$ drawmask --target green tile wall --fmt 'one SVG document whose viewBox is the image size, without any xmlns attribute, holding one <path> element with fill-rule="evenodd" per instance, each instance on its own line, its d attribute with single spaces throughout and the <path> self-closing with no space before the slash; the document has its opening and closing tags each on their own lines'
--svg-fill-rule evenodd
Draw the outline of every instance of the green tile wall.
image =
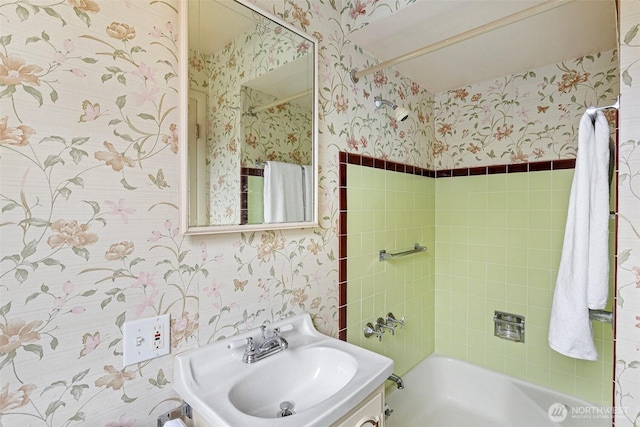
<svg viewBox="0 0 640 427">
<path fill-rule="evenodd" d="M 563 170 L 432 179 L 348 164 L 347 210 L 348 300 L 347 313 L 348 341 L 392 357 L 396 364 L 396 373 L 402 375 L 434 351 L 454 357 L 603 405 L 610 405 L 613 367 L 612 325 L 592 322 L 601 360 L 592 362 L 571 359 L 552 351 L 547 344 L 548 322 L 556 274 L 560 257 L 573 170 Z M 492 318 L 495 310 L 525 315 L 526 321 L 526 343 L 515 343 L 494 337 Z M 365 339 L 362 333 L 364 325 L 389 311 L 407 318 L 407 326 L 395 335 L 385 334 L 382 343 L 375 338 Z M 425 244 L 429 249 L 427 253 L 385 262 L 378 261 L 379 249 L 405 250 L 415 243 Z"/>
<path fill-rule="evenodd" d="M 612 325 L 593 322 L 595 336 L 600 358 L 598 362 L 579 361 L 560 355 L 549 348 L 547 342 L 548 322 L 556 275 L 560 257 L 573 170 L 560 170 L 440 179 L 436 179 L 436 351 L 597 403 L 610 405 L 613 367 Z M 516 343 L 493 337 L 493 310 L 525 315 L 526 319 L 526 343 Z"/>
<path fill-rule="evenodd" d="M 435 192 L 435 180 L 407 174 L 353 165 L 347 165 L 347 234 L 347 254 L 348 258 L 347 279 L 347 341 L 386 355 L 395 361 L 395 373 L 402 375 L 434 351 L 435 341 L 434 324 L 435 298 L 434 276 L 435 216 L 434 200 Z M 381 341 L 374 337 L 364 338 L 363 329 L 367 322 L 375 323 L 377 317 L 384 317 L 389 311 L 398 317 L 406 316 L 406 326 L 393 335 L 386 333 Z M 383 249 L 392 252 L 410 249 L 416 243 L 427 246 L 428 251 L 390 261 L 379 261 L 379 251 Z"/>
<path fill-rule="evenodd" d="M 564 170 L 431 179 L 348 164 L 347 217 L 348 300 L 347 313 L 348 341 L 392 357 L 396 364 L 396 373 L 402 375 L 434 351 L 454 357 L 603 405 L 611 405 L 613 362 L 613 332 L 610 324 L 592 322 L 600 359 L 596 362 L 581 361 L 562 356 L 549 348 L 547 342 L 548 322 L 553 292 L 561 252 L 573 169 Z M 493 315 L 495 310 L 525 315 L 526 321 L 526 343 L 515 343 L 493 336 Z M 388 312 L 407 317 L 407 327 L 393 336 L 386 333 L 381 343 L 376 338 L 365 339 L 362 334 L 363 326 Z M 427 253 L 388 262 L 377 261 L 379 249 L 404 250 L 416 243 L 425 244 L 429 249 Z M 610 246 L 614 244 L 612 227 Z"/>
</svg>

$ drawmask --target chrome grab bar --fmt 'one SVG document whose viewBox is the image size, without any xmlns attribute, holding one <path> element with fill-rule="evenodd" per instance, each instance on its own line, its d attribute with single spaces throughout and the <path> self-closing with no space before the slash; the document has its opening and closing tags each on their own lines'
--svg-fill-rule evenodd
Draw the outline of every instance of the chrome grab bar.
<svg viewBox="0 0 640 427">
<path fill-rule="evenodd" d="M 416 243 L 413 249 L 397 253 L 389 253 L 385 250 L 380 250 L 379 255 L 379 260 L 382 261 L 404 256 L 420 252 L 426 251 L 427 248 Z"/>
</svg>

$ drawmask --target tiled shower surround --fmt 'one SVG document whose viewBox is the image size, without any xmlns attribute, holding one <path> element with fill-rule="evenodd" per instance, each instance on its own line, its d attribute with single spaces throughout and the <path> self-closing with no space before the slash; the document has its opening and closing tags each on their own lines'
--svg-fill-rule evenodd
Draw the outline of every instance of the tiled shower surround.
<svg viewBox="0 0 640 427">
<path fill-rule="evenodd" d="M 341 276 L 341 315 L 347 315 L 340 328 L 347 326 L 347 340 L 393 357 L 397 373 L 402 374 L 434 351 L 451 356 L 600 404 L 611 405 L 613 362 L 613 331 L 611 325 L 593 322 L 595 337 L 600 358 L 597 362 L 574 360 L 552 351 L 547 344 L 548 319 L 561 251 L 574 164 L 573 160 L 439 171 L 435 172 L 350 154 L 342 153 L 340 169 L 345 175 L 341 183 L 341 224 L 346 227 L 340 234 L 342 252 L 340 266 L 346 270 Z M 494 337 L 492 318 L 495 310 L 525 315 L 526 321 L 526 343 L 516 343 Z M 381 341 L 374 337 L 365 339 L 362 332 L 365 324 L 389 312 L 406 317 L 407 325 L 393 335 L 386 333 Z M 409 249 L 415 242 L 427 246 L 428 251 L 387 262 L 378 261 L 378 250 L 399 251 Z"/>
</svg>

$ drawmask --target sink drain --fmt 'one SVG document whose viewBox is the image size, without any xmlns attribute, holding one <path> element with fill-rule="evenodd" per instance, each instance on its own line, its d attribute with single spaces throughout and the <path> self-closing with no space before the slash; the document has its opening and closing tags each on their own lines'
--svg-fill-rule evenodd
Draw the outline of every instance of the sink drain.
<svg viewBox="0 0 640 427">
<path fill-rule="evenodd" d="M 285 401 L 280 404 L 280 412 L 278 413 L 278 417 L 283 418 L 281 417 L 286 417 L 294 414 L 295 413 L 291 410 L 292 406 L 292 405 L 289 401 Z"/>
</svg>

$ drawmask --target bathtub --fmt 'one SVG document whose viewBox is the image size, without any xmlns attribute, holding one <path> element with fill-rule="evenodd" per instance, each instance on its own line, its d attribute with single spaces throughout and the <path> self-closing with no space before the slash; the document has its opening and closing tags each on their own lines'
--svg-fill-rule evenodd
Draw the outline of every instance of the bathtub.
<svg viewBox="0 0 640 427">
<path fill-rule="evenodd" d="M 386 421 L 385 427 L 558 427 L 611 427 L 611 408 L 595 406 L 591 403 L 452 358 L 434 354 L 430 356 L 402 377 L 404 382 L 404 389 L 389 388 L 386 399 L 387 406 L 393 411 Z"/>
</svg>

